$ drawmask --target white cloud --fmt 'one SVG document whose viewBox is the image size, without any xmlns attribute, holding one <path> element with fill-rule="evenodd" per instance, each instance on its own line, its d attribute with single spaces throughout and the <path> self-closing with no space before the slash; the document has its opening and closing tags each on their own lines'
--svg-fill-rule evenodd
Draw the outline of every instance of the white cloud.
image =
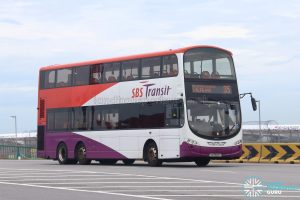
<svg viewBox="0 0 300 200">
<path fill-rule="evenodd" d="M 84 30 L 80 30 L 78 27 L 74 26 L 69 26 L 66 30 L 65 25 L 61 24 L 51 24 L 43 23 L 29 22 L 31 23 L 26 23 L 23 25 L 18 25 L 10 24 L 6 23 L 0 24 L 0 37 L 19 40 L 26 39 L 24 40 L 51 39 L 71 39 L 78 38 L 76 39 L 83 38 L 87 38 L 91 37 L 91 32 Z"/>
<path fill-rule="evenodd" d="M 246 28 L 241 26 L 225 25 L 211 25 L 207 26 L 199 27 L 194 30 L 186 32 L 176 34 L 172 34 L 171 36 L 176 37 L 180 37 L 187 38 L 193 40 L 198 40 L 218 39 L 246 39 L 251 37 L 252 35 L 250 30 Z"/>
<path fill-rule="evenodd" d="M 0 93 L 8 93 L 25 92 L 33 92 L 37 91 L 37 87 L 32 86 L 28 85 L 14 84 L 9 84 L 3 83 L 5 84 L 0 84 Z"/>
</svg>

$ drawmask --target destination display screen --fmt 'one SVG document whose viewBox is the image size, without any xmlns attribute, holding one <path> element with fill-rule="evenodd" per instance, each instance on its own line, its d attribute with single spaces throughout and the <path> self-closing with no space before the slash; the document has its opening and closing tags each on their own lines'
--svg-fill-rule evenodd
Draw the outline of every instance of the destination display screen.
<svg viewBox="0 0 300 200">
<path fill-rule="evenodd" d="M 192 84 L 192 93 L 197 93 L 214 94 L 232 94 L 232 87 L 229 85 L 202 85 L 196 84 L 198 85 Z"/>
</svg>

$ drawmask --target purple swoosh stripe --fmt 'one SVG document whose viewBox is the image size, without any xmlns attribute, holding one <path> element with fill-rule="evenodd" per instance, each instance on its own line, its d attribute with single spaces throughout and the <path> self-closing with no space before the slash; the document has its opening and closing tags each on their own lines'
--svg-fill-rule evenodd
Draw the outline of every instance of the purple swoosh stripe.
<svg viewBox="0 0 300 200">
<path fill-rule="evenodd" d="M 84 136 L 75 133 L 69 132 L 62 132 L 60 133 L 46 133 L 45 136 L 45 149 L 47 149 L 47 151 L 39 151 L 38 153 L 38 157 L 42 157 L 46 158 L 55 159 L 56 157 L 56 151 L 57 147 L 60 142 L 64 142 L 67 146 L 68 150 L 68 157 L 70 158 L 74 158 L 75 147 L 78 141 L 79 142 L 80 141 L 84 143 L 87 149 L 87 158 L 94 159 L 103 159 L 107 158 L 116 159 L 126 159 L 126 157 L 120 153 L 113 149 L 101 143 Z"/>
</svg>

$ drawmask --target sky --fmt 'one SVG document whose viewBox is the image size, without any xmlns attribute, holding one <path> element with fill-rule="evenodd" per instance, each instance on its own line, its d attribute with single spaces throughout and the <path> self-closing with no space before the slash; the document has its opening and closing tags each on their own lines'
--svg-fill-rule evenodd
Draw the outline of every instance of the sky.
<svg viewBox="0 0 300 200">
<path fill-rule="evenodd" d="M 9 116 L 17 115 L 18 132 L 25 132 L 36 130 L 38 71 L 40 67 L 50 65 L 67 63 L 158 51 L 178 48 L 190 45 L 214 45 L 230 50 L 233 54 L 236 68 L 240 93 L 251 92 L 261 103 L 261 112 L 262 120 L 275 120 L 280 124 L 300 124 L 300 104 L 300 0 L 294 0 L 285 1 L 279 0 L 128 0 L 22 0 L 0 0 L 0 133 L 14 132 L 14 119 Z M 246 96 L 241 100 L 243 121 L 258 121 L 258 112 L 252 112 L 250 98 Z"/>
</svg>

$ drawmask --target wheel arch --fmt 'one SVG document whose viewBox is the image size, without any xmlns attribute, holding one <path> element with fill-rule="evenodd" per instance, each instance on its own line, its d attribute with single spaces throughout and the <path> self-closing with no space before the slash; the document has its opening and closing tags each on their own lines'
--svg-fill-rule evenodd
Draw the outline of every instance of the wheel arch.
<svg viewBox="0 0 300 200">
<path fill-rule="evenodd" d="M 147 151 L 146 153 L 147 147 L 148 145 L 153 142 L 154 143 L 157 145 L 158 148 L 158 146 L 157 142 L 153 139 L 149 139 L 144 143 L 143 150 L 143 160 L 146 161 L 147 159 Z"/>
<path fill-rule="evenodd" d="M 74 153 L 75 156 L 76 154 L 76 152 L 79 145 L 82 144 L 86 147 L 85 143 L 83 141 L 79 140 L 80 141 L 77 141 L 74 147 L 74 151 L 73 149 Z"/>
</svg>

